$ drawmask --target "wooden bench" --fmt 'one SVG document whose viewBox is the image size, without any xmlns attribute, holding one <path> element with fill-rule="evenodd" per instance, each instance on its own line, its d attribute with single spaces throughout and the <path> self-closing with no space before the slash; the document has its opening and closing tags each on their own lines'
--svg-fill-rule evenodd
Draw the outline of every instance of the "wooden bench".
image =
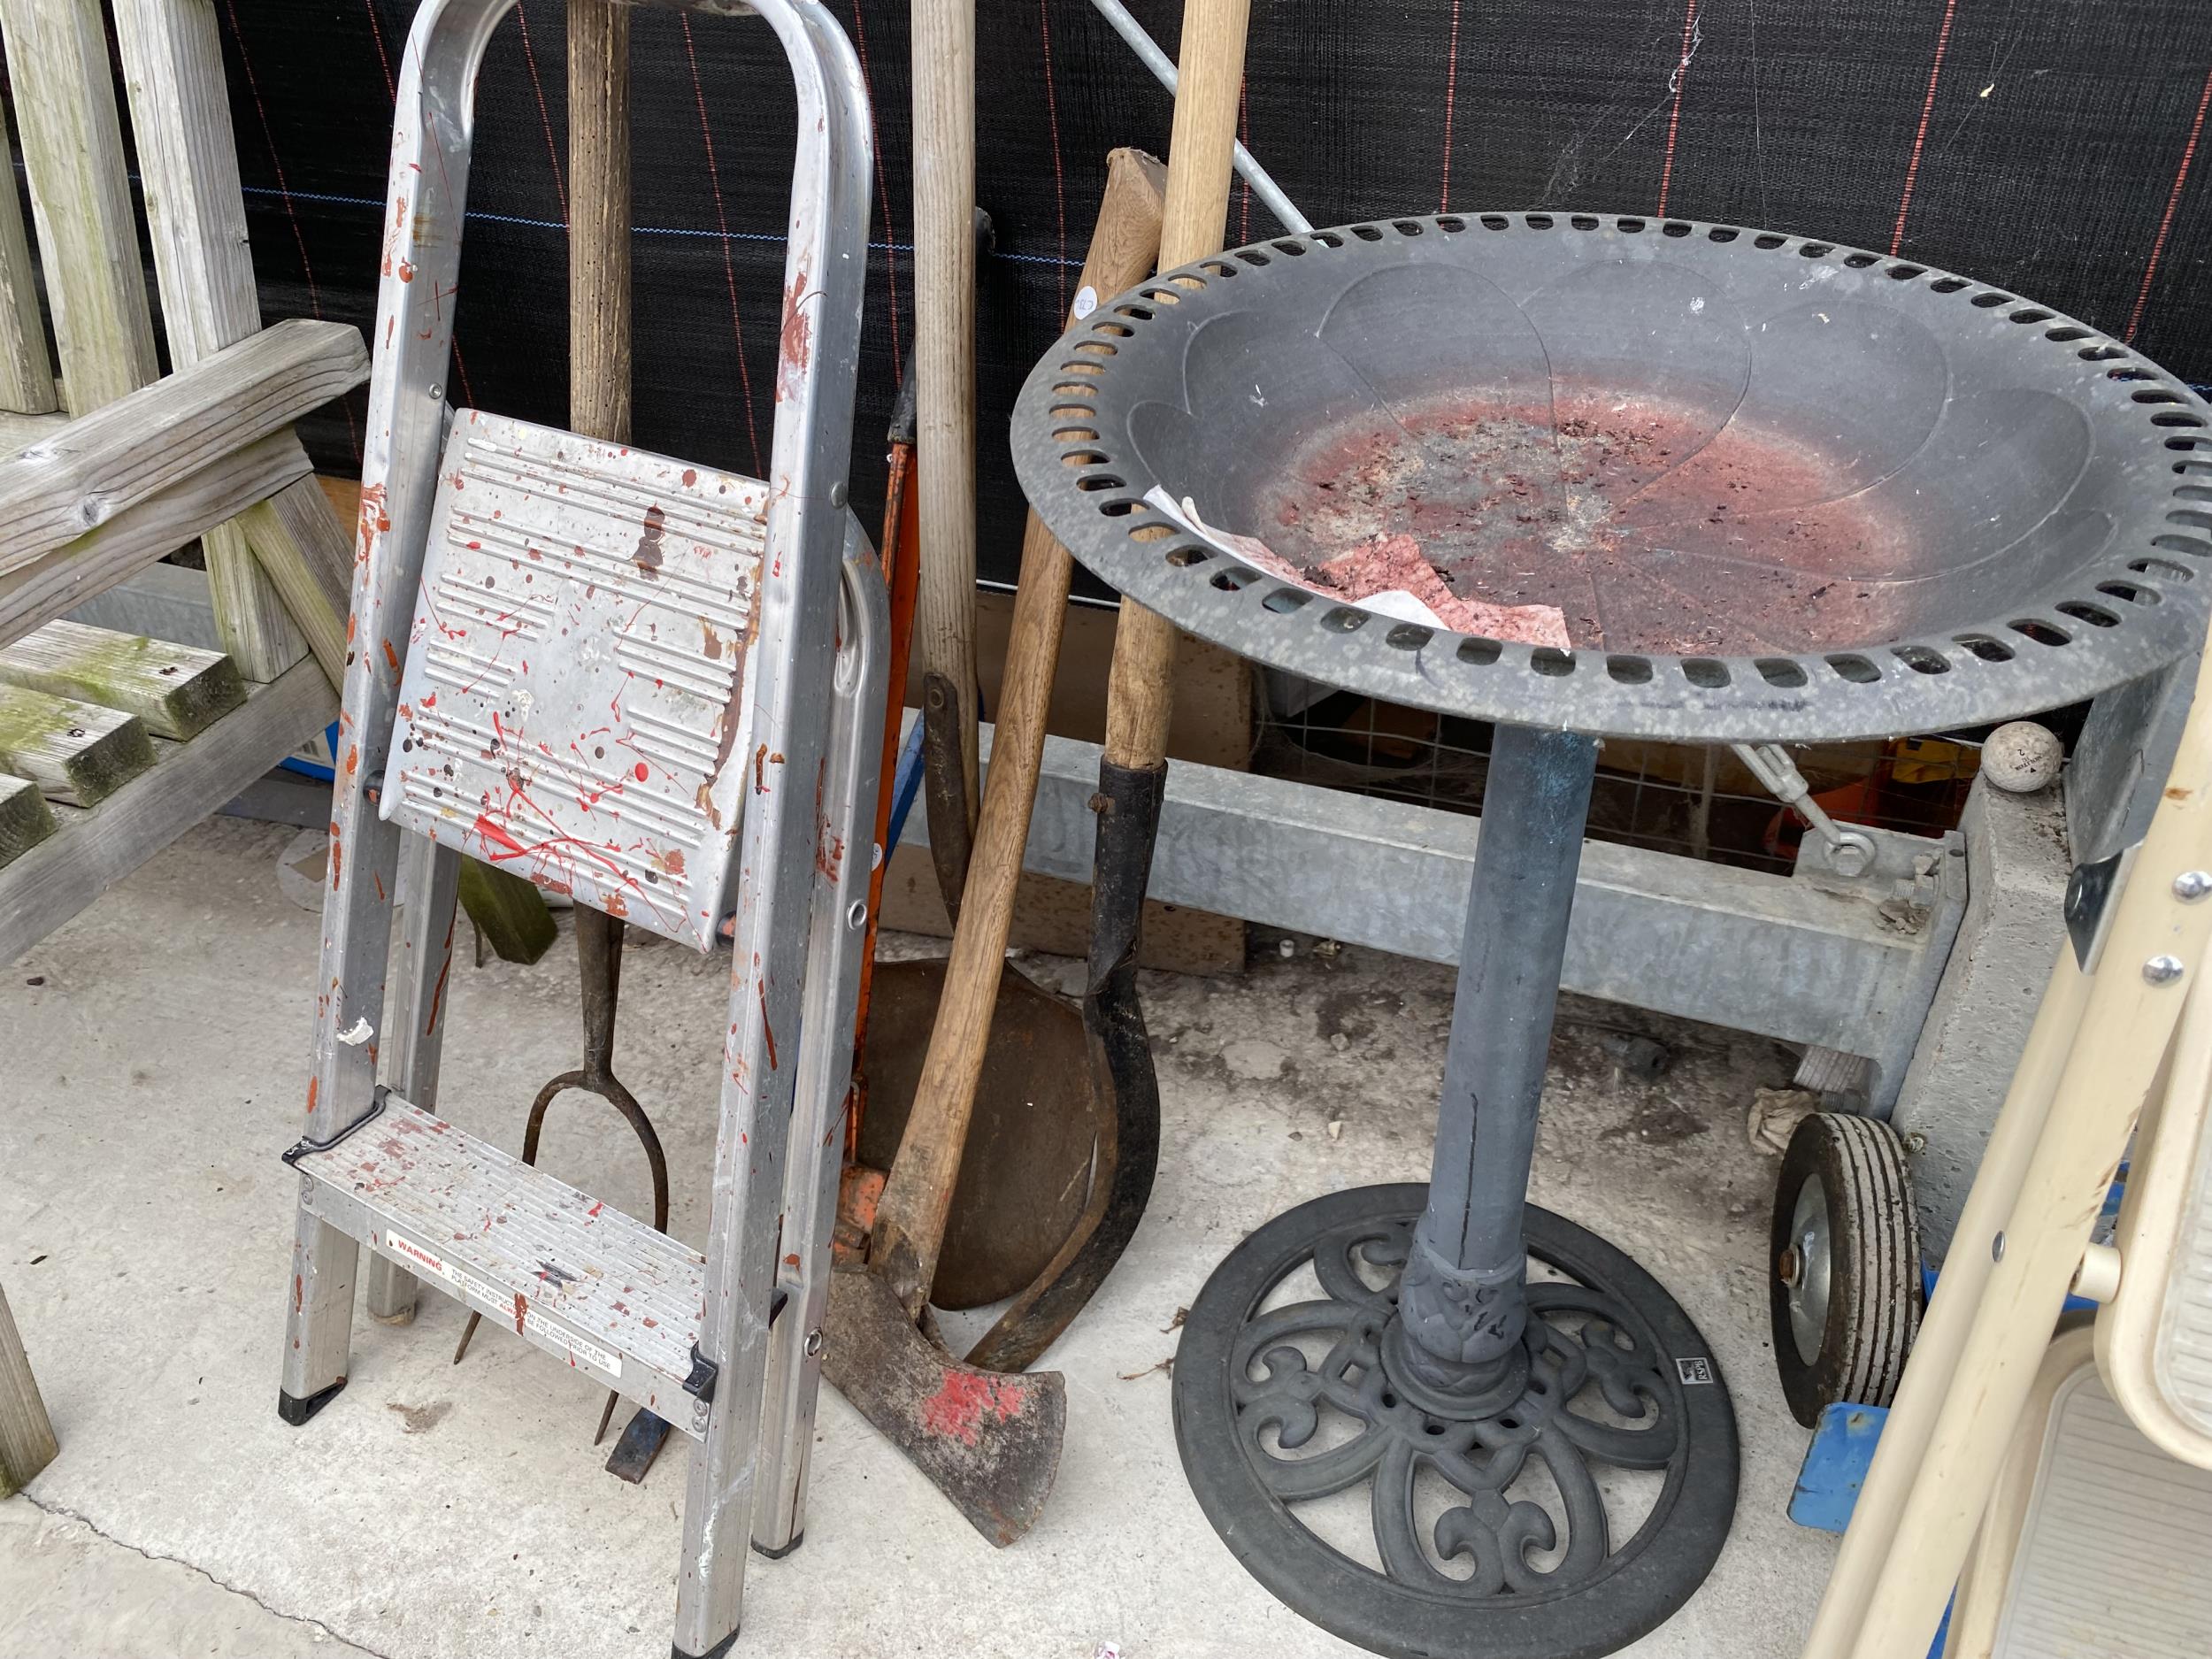
<svg viewBox="0 0 2212 1659">
<path fill-rule="evenodd" d="M 36 265 L 14 190 L 0 190 L 0 963 L 12 959 L 329 724 L 343 671 L 353 539 L 320 490 L 290 423 L 365 379 L 368 360 L 357 329 L 306 320 L 260 326 L 213 0 L 111 0 L 172 373 L 160 378 L 101 0 L 0 0 L 0 20 L 35 223 Z M 205 572 L 148 567 L 196 539 Z M 211 629 L 147 627 L 136 619 L 176 615 L 210 618 Z M 67 619 L 92 602 L 123 630 Z M 56 345 L 48 352 L 41 292 Z"/>
</svg>

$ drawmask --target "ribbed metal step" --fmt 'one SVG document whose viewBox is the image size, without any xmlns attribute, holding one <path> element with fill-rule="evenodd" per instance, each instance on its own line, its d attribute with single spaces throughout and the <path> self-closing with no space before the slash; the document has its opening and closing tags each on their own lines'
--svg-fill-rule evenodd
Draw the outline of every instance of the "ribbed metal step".
<svg viewBox="0 0 2212 1659">
<path fill-rule="evenodd" d="M 297 1156 L 303 1209 L 404 1266 L 421 1280 L 516 1330 L 518 1333 L 695 1436 L 701 1432 L 687 1388 L 704 1295 L 704 1257 L 672 1238 L 384 1091 L 382 1112 L 327 1149 Z"/>
<path fill-rule="evenodd" d="M 400 694 L 382 813 L 393 822 L 667 937 L 709 949 L 720 916 L 745 794 L 777 746 L 751 742 L 747 662 L 757 631 L 768 491 L 764 483 L 473 409 L 456 411 L 444 455 Z"/>
<path fill-rule="evenodd" d="M 2212 1649 L 2212 1579 L 2203 1570 L 2204 1553 L 2212 1547 L 2212 1473 L 2173 1460 L 2157 1449 L 2116 1405 L 2085 1353 L 2082 1365 L 2058 1390 L 2045 1432 L 2030 1511 L 2021 1531 L 1993 1653 L 1994 1659 L 2198 1659 Z"/>
</svg>

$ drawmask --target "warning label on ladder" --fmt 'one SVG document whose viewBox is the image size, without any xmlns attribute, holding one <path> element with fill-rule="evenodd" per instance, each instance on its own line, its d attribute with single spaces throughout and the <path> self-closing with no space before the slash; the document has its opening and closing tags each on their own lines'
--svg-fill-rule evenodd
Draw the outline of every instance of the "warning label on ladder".
<svg viewBox="0 0 2212 1659">
<path fill-rule="evenodd" d="M 511 1293 L 387 1228 L 381 1234 L 380 1244 L 388 1253 L 411 1266 L 446 1280 L 499 1319 L 511 1321 L 513 1304 L 522 1302 L 524 1333 L 539 1338 L 567 1352 L 573 1361 L 580 1361 L 618 1379 L 622 1376 L 620 1355 L 545 1317 L 529 1299 Z"/>
</svg>

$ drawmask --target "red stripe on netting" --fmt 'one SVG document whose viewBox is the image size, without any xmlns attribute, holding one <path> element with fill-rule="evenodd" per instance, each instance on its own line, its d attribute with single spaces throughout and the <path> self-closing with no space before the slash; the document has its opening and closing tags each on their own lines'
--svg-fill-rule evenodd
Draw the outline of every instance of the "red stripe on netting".
<svg viewBox="0 0 2212 1659">
<path fill-rule="evenodd" d="M 245 74 L 278 189 L 296 247 L 312 314 L 319 319 L 324 317 L 321 298 L 303 233 L 278 150 L 265 105 L 238 19 L 235 0 L 226 0 L 226 7 L 242 71 Z M 345 412 L 350 441 L 357 464 L 362 454 L 360 435 L 349 402 L 342 398 L 338 401 Z"/>
<path fill-rule="evenodd" d="M 1455 135 L 1455 92 L 1462 7 L 1459 0 L 1452 0 L 1448 52 L 1447 83 L 1445 92 L 1439 212 L 1448 212 Z"/>
<path fill-rule="evenodd" d="M 2212 72 L 2208 72 L 2194 114 L 2188 137 L 2171 185 L 2162 219 L 2124 338 L 2131 344 L 2139 326 L 2207 118 L 2208 107 L 2212 105 Z"/>
<path fill-rule="evenodd" d="M 396 83 L 391 59 L 388 50 L 376 9 L 375 0 L 364 0 L 365 10 L 367 15 L 374 44 L 381 66 L 388 98 L 396 102 Z"/>
<path fill-rule="evenodd" d="M 688 14 L 680 14 L 704 151 L 717 215 L 733 337 L 737 354 L 747 431 L 752 452 L 756 476 L 766 477 L 759 441 L 749 372 L 745 357 L 741 315 L 725 204 Z"/>
<path fill-rule="evenodd" d="M 1068 311 L 1065 172 L 1057 111 L 1051 35 L 1048 18 L 1049 0 L 1039 0 L 1038 10 L 1042 49 L 1044 83 L 1054 166 L 1057 234 L 1058 316 L 1064 317 Z"/>
<path fill-rule="evenodd" d="M 1909 157 L 1889 252 L 1893 258 L 1901 250 L 1914 189 L 1939 86 L 1939 76 L 1955 15 L 1956 0 L 1947 0 L 1932 59 L 1923 107 Z"/>
<path fill-rule="evenodd" d="M 1679 57 L 1671 84 L 1672 100 L 1655 217 L 1663 218 L 1666 215 L 1686 74 L 1693 58 L 1699 0 L 1688 0 L 1685 13 Z"/>
<path fill-rule="evenodd" d="M 877 196 L 882 209 L 889 298 L 888 307 L 895 385 L 903 381 L 902 345 L 899 303 L 896 239 L 893 227 L 890 193 L 885 187 L 879 122 L 870 121 Z M 873 108 L 872 76 L 862 0 L 853 0 L 855 39 L 865 89 Z"/>
<path fill-rule="evenodd" d="M 565 225 L 569 221 L 569 210 L 562 164 L 556 144 L 526 19 L 526 6 L 518 0 L 514 11 L 519 25 L 522 48 L 541 119 L 541 130 L 550 165 L 562 219 Z"/>
<path fill-rule="evenodd" d="M 1238 175 L 1240 187 L 1240 242 L 1248 243 L 1252 240 L 1250 227 L 1252 193 L 1250 182 Z M 1249 132 L 1248 117 L 1248 104 L 1245 82 L 1240 80 L 1240 91 L 1238 142 L 1248 147 Z"/>
</svg>

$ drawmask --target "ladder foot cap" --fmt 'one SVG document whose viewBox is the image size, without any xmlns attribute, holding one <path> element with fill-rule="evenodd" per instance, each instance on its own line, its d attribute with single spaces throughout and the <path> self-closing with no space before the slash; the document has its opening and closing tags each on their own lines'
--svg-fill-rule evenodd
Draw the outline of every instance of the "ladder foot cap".
<svg viewBox="0 0 2212 1659">
<path fill-rule="evenodd" d="M 280 1390 L 279 1415 L 284 1422 L 294 1426 L 303 1425 L 318 1413 L 346 1386 L 346 1379 L 341 1378 L 336 1382 L 310 1395 L 300 1397 Z"/>
<path fill-rule="evenodd" d="M 672 1659 L 723 1659 L 731 1650 L 738 1638 L 739 1631 L 733 1628 L 727 1635 L 702 1654 L 693 1655 L 678 1645 L 672 1644 L 671 1654 Z"/>
<path fill-rule="evenodd" d="M 756 1542 L 751 1546 L 755 1552 L 765 1559 L 773 1560 L 784 1559 L 797 1550 L 803 1542 L 804 1534 L 803 1531 L 793 1536 L 787 1543 L 780 1548 L 768 1548 Z"/>
</svg>

